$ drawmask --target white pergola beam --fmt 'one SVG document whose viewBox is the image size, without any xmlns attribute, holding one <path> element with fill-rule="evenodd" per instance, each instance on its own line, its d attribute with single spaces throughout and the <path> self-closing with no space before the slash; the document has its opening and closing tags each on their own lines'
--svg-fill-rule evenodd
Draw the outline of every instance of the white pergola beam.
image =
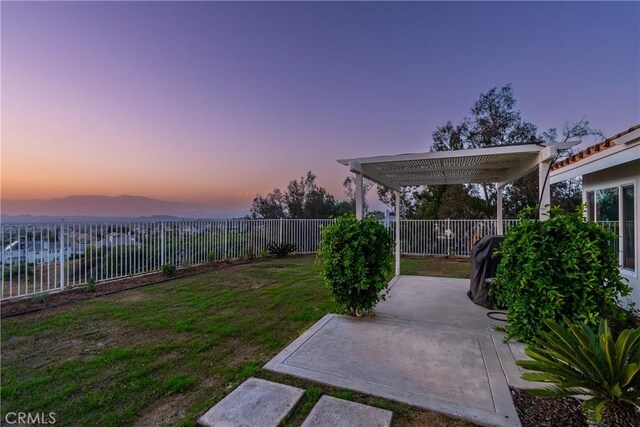
<svg viewBox="0 0 640 427">
<path fill-rule="evenodd" d="M 402 186 L 425 185 L 440 185 L 463 184 L 470 184 L 475 183 L 479 184 L 483 183 L 500 181 L 504 178 L 504 174 L 491 173 L 491 174 L 468 176 L 445 176 L 437 177 L 439 176 L 413 177 L 402 177 L 394 178 L 395 182 Z"/>
<path fill-rule="evenodd" d="M 549 218 L 549 208 L 551 204 L 550 187 L 550 178 L 545 179 L 552 165 L 552 160 L 546 160 L 548 161 L 541 162 L 538 167 L 539 169 L 539 198 L 540 202 L 539 211 L 539 216 L 540 220 L 545 220 Z"/>
<path fill-rule="evenodd" d="M 383 185 L 395 191 L 399 191 L 400 187 L 398 183 L 393 181 L 389 178 L 381 174 L 375 169 L 361 164 L 357 160 L 353 160 L 348 163 L 350 170 L 354 173 L 359 174 L 375 182 Z"/>
<path fill-rule="evenodd" d="M 378 171 L 386 175 L 390 175 L 396 173 L 416 173 L 425 172 L 425 170 L 450 171 L 465 171 L 470 169 L 483 171 L 508 170 L 509 166 L 503 162 L 499 163 L 489 163 L 457 165 L 436 165 L 429 167 L 403 168 L 393 167 L 385 167 L 385 164 L 379 164 Z"/>
<path fill-rule="evenodd" d="M 355 202 L 356 218 L 361 220 L 364 216 L 364 198 L 363 181 L 363 177 L 361 173 L 355 172 L 355 188 L 356 192 L 355 197 Z"/>
<path fill-rule="evenodd" d="M 362 165 L 370 163 L 379 163 L 405 161 L 426 160 L 449 158 L 473 157 L 500 154 L 529 153 L 536 154 L 541 151 L 541 147 L 534 144 L 527 144 L 525 145 L 505 145 L 481 148 L 447 151 L 439 151 L 433 152 L 390 155 L 337 160 L 344 165 L 349 165 L 350 162 L 355 161 Z"/>
<path fill-rule="evenodd" d="M 536 169 L 540 163 L 553 160 L 555 158 L 557 151 L 555 147 L 549 146 L 543 148 L 538 154 L 537 156 L 533 156 L 525 161 L 520 162 L 509 168 L 509 170 L 506 174 L 505 178 L 497 183 L 498 186 L 504 186 L 530 173 Z"/>
<path fill-rule="evenodd" d="M 497 231 L 497 235 L 504 235 L 503 212 L 503 187 L 501 187 L 496 184 L 496 209 Z"/>
</svg>

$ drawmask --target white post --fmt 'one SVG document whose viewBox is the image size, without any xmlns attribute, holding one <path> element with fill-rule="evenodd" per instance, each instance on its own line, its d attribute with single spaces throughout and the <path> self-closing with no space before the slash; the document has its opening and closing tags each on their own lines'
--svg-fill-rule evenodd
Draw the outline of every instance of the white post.
<svg viewBox="0 0 640 427">
<path fill-rule="evenodd" d="M 395 237 L 395 275 L 398 276 L 400 275 L 400 254 L 401 250 L 400 245 L 400 192 L 395 190 L 395 212 L 396 216 L 395 225 L 396 230 Z"/>
<path fill-rule="evenodd" d="M 552 164 L 552 160 L 550 160 L 539 163 L 539 196 L 538 196 L 541 201 L 539 208 L 539 216 L 540 220 L 544 220 L 548 219 L 548 215 L 549 209 L 551 203 L 550 194 L 550 181 L 547 177 L 545 184 L 545 178 Z"/>
<path fill-rule="evenodd" d="M 229 258 L 228 253 L 228 220 L 225 220 L 224 237 L 224 259 L 225 259 Z"/>
<path fill-rule="evenodd" d="M 355 207 L 356 211 L 356 219 L 362 219 L 364 215 L 364 207 L 363 176 L 359 173 L 355 173 L 355 180 L 356 192 L 355 196 L 356 200 L 355 199 L 356 205 Z"/>
<path fill-rule="evenodd" d="M 65 227 L 63 221 L 60 226 L 60 249 L 59 253 L 60 267 L 60 290 L 65 288 L 65 245 L 64 247 L 65 241 Z M 26 257 L 26 250 L 25 255 Z M 26 237 L 25 240 L 26 242 Z"/>
<path fill-rule="evenodd" d="M 165 231 L 166 229 L 164 221 L 162 223 L 161 221 L 160 250 L 160 257 L 161 267 L 165 265 L 166 261 L 165 253 L 166 253 L 165 235 Z"/>
<path fill-rule="evenodd" d="M 503 188 L 496 185 L 497 196 L 496 205 L 497 235 L 504 235 L 503 212 L 503 196 L 502 192 Z"/>
</svg>

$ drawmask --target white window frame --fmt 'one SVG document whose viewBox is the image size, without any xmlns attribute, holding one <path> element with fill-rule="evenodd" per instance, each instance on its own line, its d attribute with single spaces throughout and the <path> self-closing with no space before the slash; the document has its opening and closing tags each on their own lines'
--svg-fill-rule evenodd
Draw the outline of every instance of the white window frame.
<svg viewBox="0 0 640 427">
<path fill-rule="evenodd" d="M 598 222 L 597 213 L 597 191 L 610 188 L 618 188 L 618 207 L 620 227 L 618 249 L 618 256 L 619 270 L 625 275 L 634 278 L 638 278 L 638 244 L 637 239 L 634 239 L 634 246 L 635 262 L 634 271 L 623 266 L 623 255 L 622 218 L 623 214 L 622 210 L 623 206 L 622 187 L 632 186 L 634 194 L 633 212 L 634 214 L 634 225 L 637 234 L 639 224 L 638 223 L 637 201 L 638 196 L 637 189 L 637 180 L 626 178 L 624 179 L 609 181 L 590 186 L 583 186 L 583 202 L 586 202 L 587 196 L 587 192 L 594 191 L 594 221 Z"/>
</svg>

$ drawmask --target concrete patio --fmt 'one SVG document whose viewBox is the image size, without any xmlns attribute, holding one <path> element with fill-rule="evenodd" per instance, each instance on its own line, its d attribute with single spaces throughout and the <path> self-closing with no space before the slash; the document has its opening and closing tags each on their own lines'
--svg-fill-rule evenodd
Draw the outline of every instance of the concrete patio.
<svg viewBox="0 0 640 427">
<path fill-rule="evenodd" d="M 513 426 L 520 425 L 508 386 L 508 378 L 514 386 L 523 386 L 513 356 L 522 354 L 522 347 L 503 344 L 501 335 L 492 330 L 492 324 L 503 324 L 486 317 L 487 310 L 472 303 L 466 296 L 469 280 L 413 276 L 398 276 L 392 282 L 387 300 L 378 305 L 375 317 L 356 318 L 331 314 L 324 317 L 265 365 L 265 369 L 389 399 L 425 409 L 436 411 L 484 425 Z"/>
</svg>

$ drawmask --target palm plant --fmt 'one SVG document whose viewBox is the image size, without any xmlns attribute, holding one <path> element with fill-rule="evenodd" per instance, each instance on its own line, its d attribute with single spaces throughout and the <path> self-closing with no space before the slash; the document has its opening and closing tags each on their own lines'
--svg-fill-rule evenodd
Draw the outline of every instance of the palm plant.
<svg viewBox="0 0 640 427">
<path fill-rule="evenodd" d="M 532 394 L 541 396 L 564 397 L 580 395 L 590 396 L 583 403 L 583 411 L 591 422 L 599 423 L 603 422 L 603 411 L 612 418 L 627 417 L 637 417 L 636 407 L 640 407 L 640 328 L 628 329 L 621 332 L 615 342 L 606 320 L 601 321 L 597 332 L 584 323 L 572 323 L 565 317 L 565 326 L 553 320 L 545 320 L 548 331 L 541 331 L 534 345 L 526 346 L 525 353 L 533 360 L 519 360 L 516 364 L 532 372 L 523 373 L 524 380 L 554 384 L 551 388 L 540 388 L 531 390 Z"/>
</svg>

